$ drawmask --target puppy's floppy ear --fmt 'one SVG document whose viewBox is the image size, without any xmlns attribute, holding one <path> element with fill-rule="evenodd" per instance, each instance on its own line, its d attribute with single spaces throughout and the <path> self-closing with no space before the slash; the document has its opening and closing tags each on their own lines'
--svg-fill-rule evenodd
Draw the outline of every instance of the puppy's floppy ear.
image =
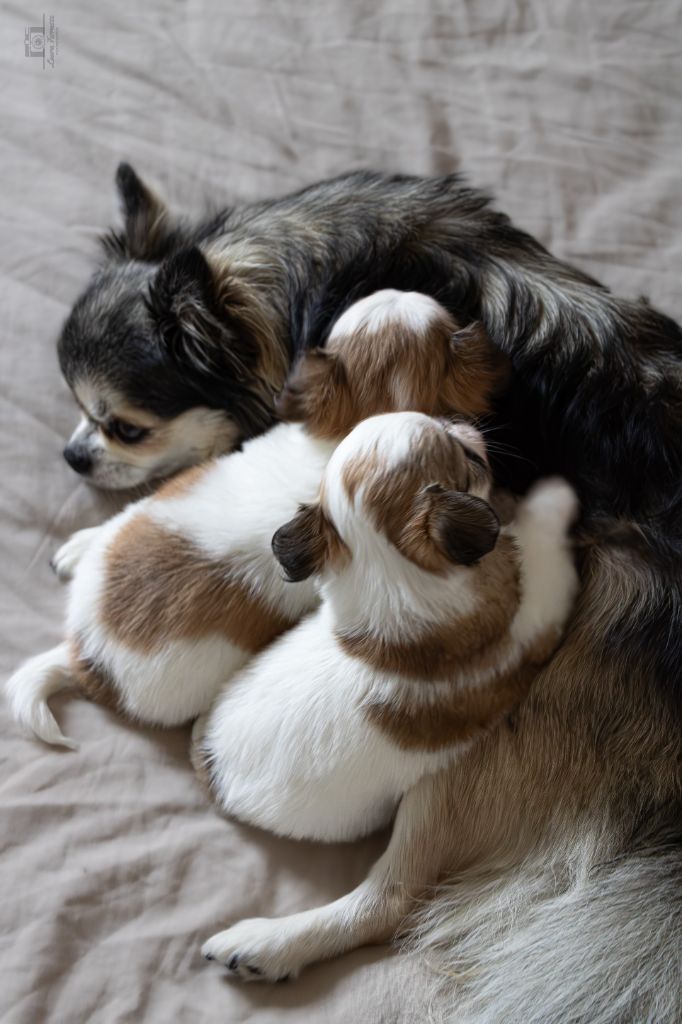
<svg viewBox="0 0 682 1024">
<path fill-rule="evenodd" d="M 457 564 L 470 565 L 476 562 L 495 547 L 500 529 L 499 519 L 490 505 L 483 499 L 465 492 L 449 491 L 440 491 L 434 494 L 434 505 L 431 516 L 432 529 L 435 541 L 449 560 Z"/>
<path fill-rule="evenodd" d="M 473 417 L 490 412 L 490 400 L 502 392 L 508 383 L 511 371 L 508 359 L 491 341 L 480 322 L 473 322 L 456 332 L 450 337 L 448 367 L 443 382 L 443 404 L 450 412 L 457 411 L 469 417 Z"/>
<path fill-rule="evenodd" d="M 416 498 L 411 515 L 401 534 L 397 545 L 404 554 L 423 568 L 433 571 L 443 570 L 449 563 L 468 566 L 472 565 L 495 547 L 500 529 L 499 519 L 489 504 L 484 500 L 469 493 L 445 489 L 439 484 L 432 484 L 424 489 Z"/>
<path fill-rule="evenodd" d="M 115 178 L 124 220 L 123 231 L 112 230 L 101 239 L 106 253 L 114 258 L 153 261 L 160 260 L 169 249 L 176 233 L 172 224 L 166 204 L 142 181 L 131 166 L 124 162 L 119 165 Z"/>
<path fill-rule="evenodd" d="M 335 352 L 320 348 L 315 348 L 304 354 L 298 361 L 291 372 L 276 402 L 276 410 L 279 418 L 293 422 L 305 422 L 310 428 L 321 436 L 335 436 L 346 431 L 352 417 L 351 400 L 346 371 L 339 355 Z"/>
<path fill-rule="evenodd" d="M 288 580 L 292 582 L 298 582 L 308 578 L 315 573 L 319 573 L 331 559 L 336 558 L 345 547 L 333 526 L 324 513 L 319 503 L 302 505 L 294 518 L 277 530 L 272 539 L 272 549 L 275 556 L 284 569 Z"/>
</svg>

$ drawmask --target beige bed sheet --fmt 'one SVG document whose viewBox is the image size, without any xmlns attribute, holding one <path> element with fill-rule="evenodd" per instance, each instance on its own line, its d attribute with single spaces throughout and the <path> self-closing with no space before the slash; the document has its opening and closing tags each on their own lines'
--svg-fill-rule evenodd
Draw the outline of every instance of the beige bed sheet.
<svg viewBox="0 0 682 1024">
<path fill-rule="evenodd" d="M 682 70 L 679 2 L 524 0 L 470 3 L 409 0 L 247 0 L 90 4 L 84 0 L 59 7 L 54 68 L 24 54 L 24 29 L 41 23 L 41 13 L 6 3 L 0 9 L 0 273 L 2 304 L 0 359 L 0 676 L 4 678 L 20 659 L 57 642 L 65 595 L 47 567 L 50 554 L 75 528 L 98 522 L 117 505 L 79 482 L 59 456 L 76 414 L 56 365 L 54 342 L 60 323 L 92 268 L 96 234 L 114 215 L 112 177 L 118 160 L 126 157 L 182 207 L 283 192 L 315 179 L 360 166 L 428 173 L 464 168 L 476 183 L 494 188 L 502 206 L 550 247 L 626 294 L 644 293 L 674 317 L 682 315 L 678 278 L 682 245 Z M 273 987 L 239 986 L 199 958 L 199 941 L 233 919 L 301 910 L 342 893 L 360 879 L 386 839 L 333 847 L 285 842 L 216 817 L 186 762 L 187 732 L 139 730 L 86 703 L 63 701 L 57 706 L 64 729 L 82 742 L 78 753 L 54 751 L 22 736 L 1 707 L 0 1020 L 4 1024 L 87 1024 L 273 1021 L 322 1024 L 405 1024 L 427 1020 L 424 967 L 381 949 L 366 949 L 306 971 L 299 981 Z"/>
</svg>

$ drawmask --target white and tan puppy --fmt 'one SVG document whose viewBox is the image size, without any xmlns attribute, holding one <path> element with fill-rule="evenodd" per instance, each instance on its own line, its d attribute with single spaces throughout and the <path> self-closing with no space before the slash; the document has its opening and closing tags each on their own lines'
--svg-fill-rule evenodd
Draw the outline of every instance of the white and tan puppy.
<svg viewBox="0 0 682 1024">
<path fill-rule="evenodd" d="M 350 840 L 389 822 L 402 796 L 424 777 L 445 767 L 480 735 L 496 726 L 522 700 L 536 672 L 558 646 L 578 585 L 566 534 L 577 512 L 577 497 L 563 480 L 544 481 L 524 500 L 513 523 L 502 528 L 489 502 L 491 479 L 482 438 L 473 427 L 406 412 L 364 420 L 336 449 L 324 475 L 319 502 L 304 507 L 273 539 L 273 549 L 292 581 L 320 572 L 322 604 L 315 613 L 259 655 L 227 685 L 208 715 L 196 722 L 194 759 L 224 812 L 283 835 L 324 840 Z M 245 977 L 274 979 L 297 972 L 306 962 L 329 954 L 315 947 L 314 927 L 300 943 L 284 921 L 245 921 L 207 941 L 202 951 Z M 343 912 L 335 924 L 343 932 Z"/>
<path fill-rule="evenodd" d="M 79 532 L 57 552 L 55 567 L 62 576 L 74 575 L 70 589 L 65 642 L 24 664 L 6 684 L 13 714 L 47 742 L 69 746 L 47 705 L 49 695 L 72 686 L 138 720 L 161 725 L 180 724 L 206 710 L 220 685 L 256 652 L 295 623 L 317 603 L 313 581 L 287 583 L 271 550 L 272 533 L 304 503 L 315 499 L 325 465 L 337 442 L 361 419 L 380 410 L 410 408 L 475 415 L 487 411 L 488 398 L 505 373 L 498 354 L 476 327 L 461 331 L 437 302 L 420 294 L 383 291 L 354 304 L 336 323 L 325 350 L 311 352 L 301 360 L 281 398 L 281 414 L 290 420 L 244 445 L 243 450 L 179 475 L 154 496 L 135 503 L 101 527 Z"/>
</svg>

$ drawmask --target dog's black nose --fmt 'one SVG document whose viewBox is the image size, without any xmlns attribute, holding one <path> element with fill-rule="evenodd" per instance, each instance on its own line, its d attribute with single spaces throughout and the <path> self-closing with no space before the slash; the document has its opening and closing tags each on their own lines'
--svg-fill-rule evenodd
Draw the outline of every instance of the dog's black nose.
<svg viewBox="0 0 682 1024">
<path fill-rule="evenodd" d="M 77 447 L 72 447 L 68 445 L 63 450 L 64 458 L 74 471 L 82 475 L 87 475 L 92 469 L 92 459 L 88 453 Z"/>
</svg>

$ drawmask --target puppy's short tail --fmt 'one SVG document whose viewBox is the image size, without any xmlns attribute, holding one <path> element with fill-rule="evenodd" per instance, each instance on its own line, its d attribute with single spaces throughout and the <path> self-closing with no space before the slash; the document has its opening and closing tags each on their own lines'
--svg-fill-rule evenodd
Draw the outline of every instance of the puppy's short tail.
<svg viewBox="0 0 682 1024">
<path fill-rule="evenodd" d="M 77 750 L 77 743 L 63 734 L 47 703 L 49 697 L 58 692 L 76 685 L 72 672 L 68 643 L 63 643 L 26 661 L 7 681 L 5 689 L 9 705 L 14 718 L 48 744 L 57 745 Z"/>
</svg>

